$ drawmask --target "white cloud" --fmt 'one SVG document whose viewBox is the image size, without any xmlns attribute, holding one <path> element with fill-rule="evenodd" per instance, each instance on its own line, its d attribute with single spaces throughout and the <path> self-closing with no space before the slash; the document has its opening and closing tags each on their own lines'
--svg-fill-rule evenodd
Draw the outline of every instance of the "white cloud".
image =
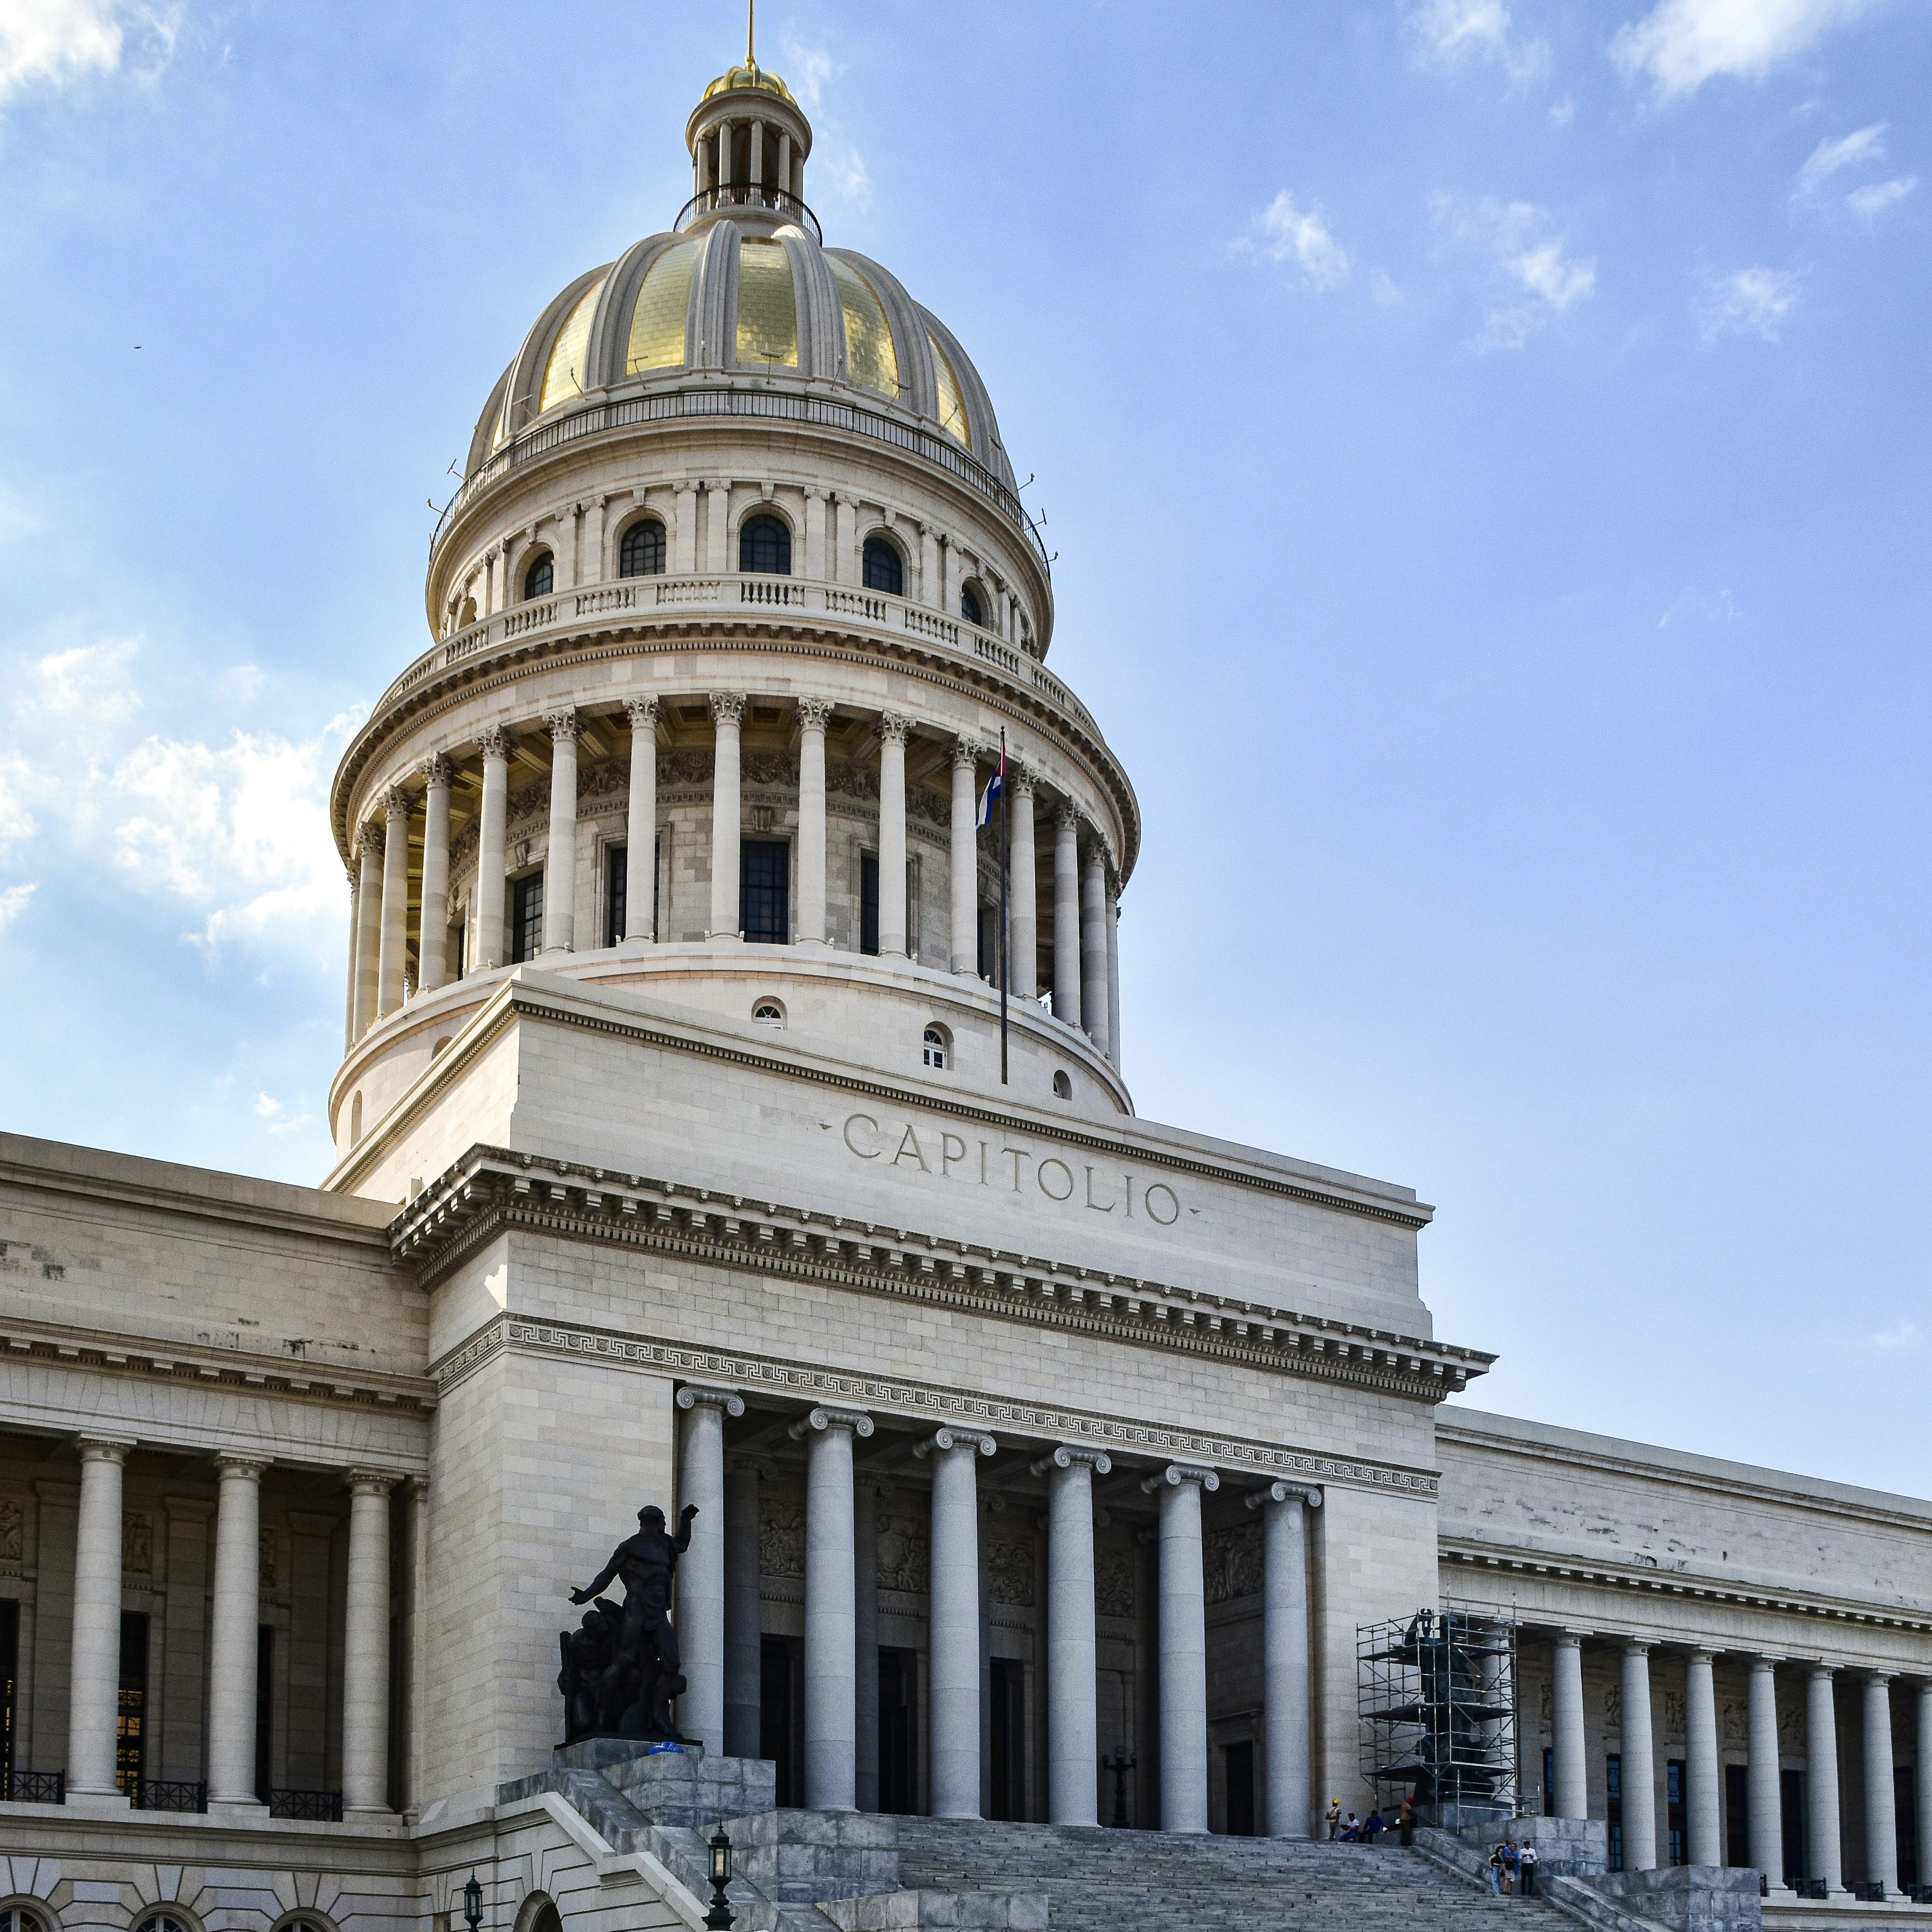
<svg viewBox="0 0 1932 1932">
<path fill-rule="evenodd" d="M 1880 1352 L 1900 1352 L 1916 1351 L 1922 1346 L 1924 1337 L 1915 1324 L 1907 1318 L 1888 1328 L 1878 1331 L 1868 1338 L 1870 1346 Z"/>
<path fill-rule="evenodd" d="M 35 776 L 27 761 L 17 753 L 0 754 L 0 854 L 4 854 L 10 846 L 31 837 L 37 828 L 27 800 L 35 784 Z"/>
<path fill-rule="evenodd" d="M 1675 622 L 1689 616 L 1700 616 L 1708 621 L 1728 624 L 1736 620 L 1739 614 L 1727 588 L 1713 593 L 1703 592 L 1695 586 L 1688 586 L 1660 616 L 1658 628 L 1667 629 Z"/>
<path fill-rule="evenodd" d="M 788 34 L 782 44 L 788 83 L 806 109 L 815 110 L 819 107 L 825 88 L 842 75 L 845 70 L 823 46 L 806 44 Z"/>
<path fill-rule="evenodd" d="M 132 682 L 131 668 L 140 648 L 140 638 L 130 638 L 74 648 L 40 658 L 34 666 L 37 689 L 30 708 L 58 717 L 110 723 L 124 722 L 140 706 L 141 700 Z"/>
<path fill-rule="evenodd" d="M 1539 330 L 1566 314 L 1594 292 L 1595 261 L 1577 260 L 1568 255 L 1564 237 L 1549 234 L 1549 212 L 1538 205 L 1484 197 L 1475 203 L 1440 193 L 1432 198 L 1432 212 L 1447 251 L 1472 255 L 1485 265 L 1490 286 L 1501 290 L 1472 346 L 1480 351 L 1520 350 Z"/>
<path fill-rule="evenodd" d="M 1237 251 L 1294 268 L 1312 287 L 1322 291 L 1339 286 L 1349 278 L 1352 266 L 1347 252 L 1334 238 L 1317 208 L 1301 208 L 1290 190 L 1283 188 L 1253 219 L 1254 235 L 1236 243 Z"/>
<path fill-rule="evenodd" d="M 1552 124 L 1559 129 L 1568 128 L 1574 120 L 1576 110 L 1574 100 L 1567 96 L 1550 107 L 1548 117 Z"/>
<path fill-rule="evenodd" d="M 1866 222 L 1875 220 L 1885 210 L 1907 196 L 1917 186 L 1916 176 L 1893 178 L 1862 187 L 1851 192 L 1846 198 L 1846 206 L 1855 217 Z"/>
<path fill-rule="evenodd" d="M 1510 11 L 1504 0 L 1426 0 L 1408 14 L 1406 26 L 1423 58 L 1432 64 L 1454 68 L 1470 63 L 1500 65 L 1514 81 L 1522 85 L 1538 77 L 1550 65 L 1550 50 L 1541 39 L 1512 35 Z"/>
<path fill-rule="evenodd" d="M 1652 82 L 1660 100 L 1693 96 L 1706 80 L 1720 76 L 1760 80 L 1774 67 L 1809 49 L 1826 32 L 1868 10 L 1873 0 L 1660 0 L 1649 14 L 1621 28 L 1610 44 L 1612 58 L 1627 74 L 1646 75 Z"/>
<path fill-rule="evenodd" d="M 1843 170 L 1883 155 L 1887 123 L 1874 124 L 1836 140 L 1822 140 L 1798 173 L 1792 194 L 1794 200 L 1813 199 L 1829 178 Z"/>
<path fill-rule="evenodd" d="M 35 882 L 28 882 L 0 890 L 0 928 L 3 928 L 23 912 L 37 889 Z"/>
<path fill-rule="evenodd" d="M 863 155 L 843 140 L 821 140 L 814 151 L 812 165 L 820 179 L 830 178 L 836 196 L 862 209 L 870 206 L 872 184 Z"/>
<path fill-rule="evenodd" d="M 1754 334 L 1773 342 L 1778 339 L 1780 325 L 1798 301 L 1802 279 L 1797 272 L 1754 266 L 1710 278 L 1699 307 L 1701 332 L 1707 344 L 1731 334 Z"/>
<path fill-rule="evenodd" d="M 0 101 L 36 82 L 60 86 L 91 72 L 115 70 L 122 62 L 129 26 L 136 30 L 148 71 L 158 70 L 171 56 L 181 22 L 179 7 L 141 4 L 140 0 L 0 0 Z"/>
<path fill-rule="evenodd" d="M 846 136 L 837 119 L 826 117 L 817 126 L 808 176 L 829 184 L 833 197 L 863 210 L 871 206 L 872 184 L 865 158 Z M 806 108 L 817 114 L 829 89 L 847 70 L 823 45 L 804 43 L 788 34 L 781 44 L 788 84 Z M 812 198 L 808 179 L 808 200 Z"/>
</svg>

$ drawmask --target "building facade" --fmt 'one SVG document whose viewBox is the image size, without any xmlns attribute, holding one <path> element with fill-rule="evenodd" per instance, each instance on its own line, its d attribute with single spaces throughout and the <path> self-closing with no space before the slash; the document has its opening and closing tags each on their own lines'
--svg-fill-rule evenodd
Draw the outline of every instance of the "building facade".
<svg viewBox="0 0 1932 1932">
<path fill-rule="evenodd" d="M 620 1858 L 538 1779 L 562 1736 L 556 1636 L 641 1502 L 699 1505 L 676 1610 L 688 1681 L 680 1721 L 712 1757 L 770 1760 L 782 1806 L 1096 1824 L 1306 1837 L 1332 1799 L 1364 1810 L 1356 1631 L 1450 1596 L 1517 1617 L 1522 1805 L 1606 1822 L 1620 1862 L 1756 1864 L 1795 1927 L 1932 1878 L 1932 1505 L 1446 1408 L 1493 1358 L 1435 1332 L 1418 1271 L 1429 1209 L 1409 1189 L 1142 1120 L 1124 1076 L 1118 905 L 1142 836 L 1132 784 L 1084 704 L 1050 672 L 1053 588 L 989 399 L 962 345 L 879 263 L 823 243 L 805 196 L 812 129 L 782 81 L 748 60 L 708 88 L 687 125 L 693 197 L 675 222 L 560 292 L 490 393 L 429 560 L 427 650 L 384 692 L 340 763 L 332 802 L 352 908 L 332 1172 L 308 1190 L 8 1136 L 0 1147 L 0 1666 L 5 1672 L 0 1902 L 30 1932 L 452 1926 L 468 1872 L 484 1877 L 493 1928 L 692 1923 L 674 1875 Z"/>
</svg>

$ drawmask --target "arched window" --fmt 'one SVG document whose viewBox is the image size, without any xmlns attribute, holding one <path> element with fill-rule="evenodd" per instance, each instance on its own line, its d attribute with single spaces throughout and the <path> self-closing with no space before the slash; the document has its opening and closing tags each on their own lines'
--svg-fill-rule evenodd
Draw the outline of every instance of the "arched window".
<svg viewBox="0 0 1932 1932">
<path fill-rule="evenodd" d="M 1072 1084 L 1069 1074 L 1064 1070 L 1057 1070 L 1053 1076 L 1052 1086 L 1055 1097 L 1063 1100 L 1070 1100 L 1072 1096 Z"/>
<path fill-rule="evenodd" d="M 763 514 L 748 518 L 741 528 L 739 569 L 746 573 L 790 574 L 791 568 L 791 541 L 790 529 L 778 517 Z"/>
<path fill-rule="evenodd" d="M 663 574 L 666 567 L 666 540 L 664 525 L 655 518 L 647 518 L 633 524 L 622 536 L 620 554 L 620 575 L 624 577 Z"/>
<path fill-rule="evenodd" d="M 945 1030 L 936 1024 L 926 1027 L 923 1034 L 923 1061 L 926 1066 L 943 1070 L 948 1066 L 949 1043 Z"/>
<path fill-rule="evenodd" d="M 863 545 L 863 580 L 866 588 L 895 595 L 904 594 L 904 566 L 897 548 L 883 536 L 868 537 Z"/>
<path fill-rule="evenodd" d="M 552 593 L 554 583 L 554 562 L 550 554 L 546 551 L 539 554 L 527 567 L 524 574 L 523 595 L 526 599 L 547 597 Z"/>
<path fill-rule="evenodd" d="M 961 599 L 961 615 L 969 623 L 983 627 L 986 622 L 982 598 L 977 586 L 969 583 L 962 588 Z"/>
<path fill-rule="evenodd" d="M 0 1932 L 47 1932 L 47 1920 L 40 1913 L 26 1906 L 11 1905 L 0 1908 Z"/>
<path fill-rule="evenodd" d="M 192 1932 L 192 1929 L 187 1922 L 165 1912 L 152 1912 L 139 1922 L 135 1932 Z"/>
<path fill-rule="evenodd" d="M 777 1000 L 769 998 L 761 998 L 754 1004 L 752 1016 L 754 1022 L 782 1028 L 784 1023 L 785 1017 L 783 1008 Z"/>
</svg>

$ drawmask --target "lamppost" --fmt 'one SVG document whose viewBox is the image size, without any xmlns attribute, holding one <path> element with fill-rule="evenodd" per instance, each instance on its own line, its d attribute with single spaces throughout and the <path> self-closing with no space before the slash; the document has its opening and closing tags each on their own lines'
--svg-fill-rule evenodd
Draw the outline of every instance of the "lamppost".
<svg viewBox="0 0 1932 1932">
<path fill-rule="evenodd" d="M 1112 1828 L 1126 1828 L 1129 1825 L 1124 1792 L 1126 1774 L 1136 1768 L 1137 1758 L 1127 1756 L 1124 1744 L 1114 1756 L 1102 1758 L 1102 1768 L 1113 1773 L 1114 1781 L 1114 1802 Z"/>
<path fill-rule="evenodd" d="M 721 1822 L 709 1841 L 710 1881 L 712 1891 L 710 1908 L 703 1922 L 710 1932 L 730 1932 L 735 1922 L 726 1897 L 726 1888 L 731 1879 L 733 1846 Z"/>
<path fill-rule="evenodd" d="M 477 1932 L 482 1917 L 483 1899 L 482 1889 L 473 1870 L 463 1890 L 463 1913 L 470 1932 Z"/>
</svg>

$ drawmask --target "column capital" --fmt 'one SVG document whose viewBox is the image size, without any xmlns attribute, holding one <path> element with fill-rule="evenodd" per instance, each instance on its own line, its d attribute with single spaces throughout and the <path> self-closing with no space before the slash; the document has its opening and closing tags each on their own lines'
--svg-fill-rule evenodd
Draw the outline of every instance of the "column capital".
<svg viewBox="0 0 1932 1932">
<path fill-rule="evenodd" d="M 448 759 L 440 754 L 434 754 L 423 760 L 418 767 L 418 771 L 429 788 L 433 789 L 440 786 L 446 788 L 452 782 L 452 769 Z"/>
<path fill-rule="evenodd" d="M 392 822 L 398 819 L 406 819 L 411 808 L 412 801 L 408 793 L 399 784 L 387 788 L 382 795 L 380 802 L 386 818 Z"/>
<path fill-rule="evenodd" d="M 412 1474 L 404 1479 L 404 1490 L 412 1501 L 421 1501 L 427 1497 L 430 1486 L 430 1480 L 427 1474 Z"/>
<path fill-rule="evenodd" d="M 879 716 L 877 728 L 878 736 L 882 743 L 895 743 L 903 746 L 912 728 L 913 721 L 909 718 L 890 712 L 882 712 Z"/>
<path fill-rule="evenodd" d="M 822 500 L 826 493 L 818 485 L 807 484 L 802 490 L 802 496 L 807 501 Z"/>
<path fill-rule="evenodd" d="M 220 1451 L 214 1456 L 214 1466 L 224 1478 L 232 1473 L 257 1481 L 274 1460 L 272 1456 L 240 1451 Z"/>
<path fill-rule="evenodd" d="M 691 1410 L 700 1406 L 715 1407 L 734 1418 L 744 1414 L 744 1399 L 736 1389 L 722 1386 L 688 1382 L 678 1388 L 674 1400 L 680 1409 Z"/>
<path fill-rule="evenodd" d="M 1721 1652 L 1715 1648 L 1693 1645 L 1687 1651 L 1687 1661 L 1692 1664 L 1712 1664 Z"/>
<path fill-rule="evenodd" d="M 1055 824 L 1062 833 L 1071 830 L 1077 838 L 1081 826 L 1085 822 L 1084 815 L 1071 799 L 1066 799 L 1057 808 L 1054 814 Z"/>
<path fill-rule="evenodd" d="M 817 1406 L 790 1425 L 787 1432 L 793 1440 L 802 1440 L 807 1434 L 836 1428 L 847 1430 L 862 1438 L 872 1436 L 875 1427 L 869 1414 L 862 1410 Z"/>
<path fill-rule="evenodd" d="M 989 1456 L 996 1454 L 998 1444 L 992 1435 L 949 1424 L 937 1430 L 933 1435 L 915 1444 L 914 1455 L 922 1459 L 936 1450 L 941 1452 L 962 1450 Z"/>
<path fill-rule="evenodd" d="M 1016 793 L 1024 793 L 1030 796 L 1034 793 L 1038 776 L 1030 766 L 1012 755 L 1010 751 L 1007 762 L 1007 777 Z"/>
<path fill-rule="evenodd" d="M 1898 1670 L 1879 1666 L 1861 1669 L 1858 1674 L 1866 1684 L 1880 1685 L 1888 1684 L 1901 1674 Z"/>
<path fill-rule="evenodd" d="M 987 749 L 978 739 L 962 734 L 953 740 L 950 749 L 950 761 L 955 768 L 974 769 Z"/>
<path fill-rule="evenodd" d="M 134 1438 L 90 1434 L 85 1434 L 76 1438 L 81 1462 L 84 1463 L 95 1462 L 124 1464 L 129 1452 L 137 1445 Z"/>
<path fill-rule="evenodd" d="M 1621 1647 L 1623 1654 L 1628 1657 L 1646 1657 L 1656 1646 L 1656 1640 L 1626 1636 L 1622 1640 Z"/>
<path fill-rule="evenodd" d="M 386 836 L 382 820 L 372 818 L 364 821 L 358 830 L 357 842 L 358 850 L 365 854 L 380 856 L 385 853 Z"/>
<path fill-rule="evenodd" d="M 554 742 L 574 742 L 579 734 L 580 724 L 574 707 L 547 712 L 543 714 L 544 722 Z"/>
<path fill-rule="evenodd" d="M 1750 1667 L 1754 1670 L 1762 1669 L 1768 1671 L 1773 1670 L 1778 1666 L 1789 1661 L 1787 1657 L 1780 1653 L 1756 1652 L 1750 1656 Z"/>
<path fill-rule="evenodd" d="M 797 711 L 801 729 L 823 731 L 827 728 L 832 716 L 834 707 L 832 700 L 812 698 L 802 698 L 797 700 Z"/>
<path fill-rule="evenodd" d="M 1161 1471 L 1144 1479 L 1139 1486 L 1144 1493 L 1152 1495 L 1163 1487 L 1178 1487 L 1184 1484 L 1193 1484 L 1210 1492 L 1220 1488 L 1220 1478 L 1215 1471 L 1205 1466 L 1172 1462 Z"/>
<path fill-rule="evenodd" d="M 655 697 L 638 697 L 625 699 L 624 709 L 633 732 L 655 730 L 658 721 L 658 701 Z"/>
<path fill-rule="evenodd" d="M 509 735 L 506 728 L 496 726 L 490 728 L 478 734 L 476 741 L 481 754 L 486 760 L 493 758 L 501 760 L 508 759 L 510 747 Z"/>
<path fill-rule="evenodd" d="M 352 1496 L 379 1495 L 386 1497 L 392 1487 L 401 1479 L 398 1472 L 352 1468 L 346 1472 L 346 1484 Z"/>
<path fill-rule="evenodd" d="M 709 694 L 709 702 L 716 724 L 738 726 L 741 722 L 746 699 L 742 693 L 715 692 Z"/>
<path fill-rule="evenodd" d="M 1321 1508 L 1324 1501 L 1323 1490 L 1318 1486 L 1302 1485 L 1277 1480 L 1260 1490 L 1249 1493 L 1244 1498 L 1245 1508 L 1252 1510 L 1293 1501 L 1311 1508 Z"/>
<path fill-rule="evenodd" d="M 1565 1628 L 1558 1631 L 1552 1639 L 1554 1648 L 1573 1648 L 1580 1650 L 1583 1642 L 1594 1633 Z"/>
<path fill-rule="evenodd" d="M 1819 1659 L 1806 1660 L 1806 1666 L 1810 1677 L 1814 1682 L 1821 1679 L 1828 1680 L 1835 1676 L 1840 1666 Z"/>
<path fill-rule="evenodd" d="M 1096 1474 L 1106 1475 L 1112 1468 L 1112 1460 L 1105 1451 L 1081 1445 L 1060 1444 L 1030 1464 L 1029 1474 L 1037 1478 L 1053 1468 L 1065 1469 L 1079 1465 L 1088 1466 Z"/>
</svg>

